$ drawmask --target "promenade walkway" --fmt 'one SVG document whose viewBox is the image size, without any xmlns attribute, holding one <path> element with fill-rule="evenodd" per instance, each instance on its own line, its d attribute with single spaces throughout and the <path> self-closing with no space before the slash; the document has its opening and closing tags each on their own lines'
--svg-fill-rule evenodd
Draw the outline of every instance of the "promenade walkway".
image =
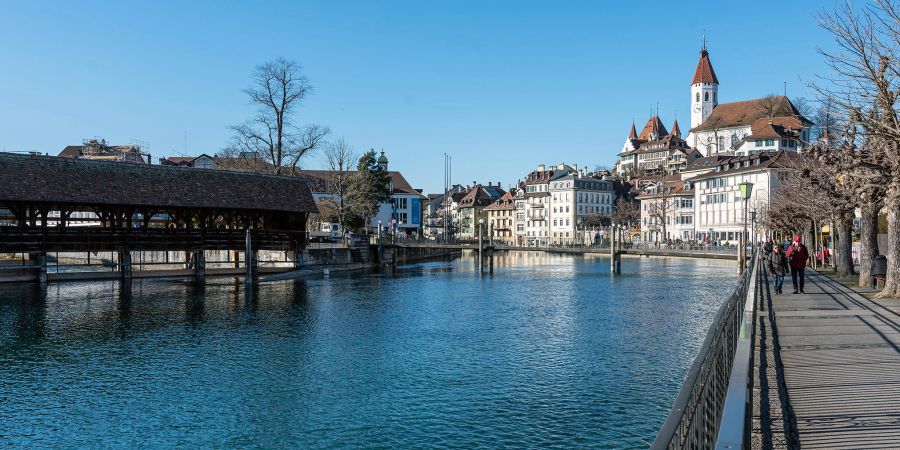
<svg viewBox="0 0 900 450">
<path fill-rule="evenodd" d="M 785 294 L 775 295 L 771 285 L 763 291 L 767 309 L 759 313 L 754 399 L 753 448 L 891 448 L 900 448 L 900 300 L 870 300 L 823 275 L 810 271 L 807 276 L 806 294 L 791 295 L 790 278 L 786 279 Z"/>
</svg>

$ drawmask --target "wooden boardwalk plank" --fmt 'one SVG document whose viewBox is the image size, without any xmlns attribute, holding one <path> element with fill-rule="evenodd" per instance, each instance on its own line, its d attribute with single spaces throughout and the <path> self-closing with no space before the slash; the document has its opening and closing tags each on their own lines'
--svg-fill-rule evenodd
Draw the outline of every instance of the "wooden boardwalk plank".
<svg viewBox="0 0 900 450">
<path fill-rule="evenodd" d="M 813 271 L 807 273 L 806 294 L 791 294 L 790 279 L 786 279 L 785 294 L 776 295 L 770 290 L 772 307 L 776 318 L 776 331 L 780 348 L 780 361 L 790 406 L 795 418 L 800 447 L 808 448 L 877 448 L 900 447 L 900 313 L 900 302 L 870 300 L 834 281 Z"/>
</svg>

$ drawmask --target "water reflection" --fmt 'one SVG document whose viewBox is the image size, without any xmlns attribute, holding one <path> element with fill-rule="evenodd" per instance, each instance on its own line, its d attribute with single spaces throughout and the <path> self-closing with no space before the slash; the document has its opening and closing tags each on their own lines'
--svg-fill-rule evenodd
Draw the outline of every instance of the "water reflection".
<svg viewBox="0 0 900 450">
<path fill-rule="evenodd" d="M 572 447 L 604 443 L 615 447 L 647 445 L 662 421 L 721 298 L 723 288 L 734 280 L 730 268 L 714 262 L 683 260 L 623 260 L 623 275 L 611 278 L 605 257 L 512 252 L 496 254 L 494 274 L 480 277 L 471 258 L 397 267 L 396 273 L 333 275 L 330 279 L 285 281 L 246 287 L 242 279 L 209 279 L 206 285 L 180 281 L 105 282 L 0 286 L 0 425 L 0 440 L 24 446 L 178 446 L 187 441 L 205 446 L 323 447 L 406 446 Z"/>
</svg>

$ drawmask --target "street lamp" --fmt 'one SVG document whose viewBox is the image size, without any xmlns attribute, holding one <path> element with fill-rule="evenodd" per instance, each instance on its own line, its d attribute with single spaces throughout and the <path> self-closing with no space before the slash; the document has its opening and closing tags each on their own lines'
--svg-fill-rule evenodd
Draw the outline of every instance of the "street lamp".
<svg viewBox="0 0 900 450">
<path fill-rule="evenodd" d="M 752 236 L 751 241 L 753 244 L 757 244 L 757 237 L 758 235 L 756 221 L 757 213 L 755 209 L 750 211 L 750 216 L 751 232 Z"/>
<path fill-rule="evenodd" d="M 741 247 L 739 251 L 739 272 L 743 273 L 746 262 L 747 212 L 749 200 L 752 194 L 753 183 L 748 181 L 744 181 L 739 184 L 742 200 L 743 198 L 743 230 L 741 242 Z"/>
</svg>

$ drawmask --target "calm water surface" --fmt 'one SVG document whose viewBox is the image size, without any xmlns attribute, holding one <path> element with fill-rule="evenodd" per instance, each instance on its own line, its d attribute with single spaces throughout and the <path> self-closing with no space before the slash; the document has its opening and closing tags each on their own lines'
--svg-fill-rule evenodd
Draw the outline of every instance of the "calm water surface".
<svg viewBox="0 0 900 450">
<path fill-rule="evenodd" d="M 498 259 L 494 276 L 479 277 L 469 259 L 404 266 L 393 275 L 359 275 L 317 280 L 265 283 L 249 290 L 234 280 L 211 279 L 204 288 L 183 282 L 135 281 L 129 292 L 110 282 L 51 284 L 45 291 L 31 285 L 0 285 L 0 443 L 31 447 L 172 447 L 176 446 L 334 448 L 458 447 L 465 448 L 528 447 L 647 447 L 665 417 L 716 310 L 735 281 L 732 265 L 722 261 L 675 259 L 624 259 L 623 274 L 612 279 L 605 258 L 514 253 Z"/>
</svg>

